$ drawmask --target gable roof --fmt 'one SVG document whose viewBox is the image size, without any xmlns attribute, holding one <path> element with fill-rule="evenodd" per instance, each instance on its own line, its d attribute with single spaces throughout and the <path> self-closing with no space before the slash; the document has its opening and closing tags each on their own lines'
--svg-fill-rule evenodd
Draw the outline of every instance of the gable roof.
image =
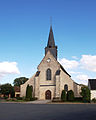
<svg viewBox="0 0 96 120">
<path fill-rule="evenodd" d="M 58 70 L 56 71 L 56 75 L 60 75 L 60 72 L 62 71 Z"/>
<path fill-rule="evenodd" d="M 90 90 L 96 90 L 96 79 L 88 79 L 88 84 L 90 84 Z"/>
<path fill-rule="evenodd" d="M 69 75 L 62 65 L 59 63 L 60 65 L 60 67 L 63 71 L 64 72 L 70 77 L 72 76 L 70 75 Z"/>
</svg>

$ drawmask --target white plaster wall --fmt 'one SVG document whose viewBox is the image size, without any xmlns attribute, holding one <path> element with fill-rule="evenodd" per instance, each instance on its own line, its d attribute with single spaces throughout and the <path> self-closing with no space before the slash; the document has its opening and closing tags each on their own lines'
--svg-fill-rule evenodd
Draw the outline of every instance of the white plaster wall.
<svg viewBox="0 0 96 120">
<path fill-rule="evenodd" d="M 96 90 L 91 90 L 91 101 L 94 97 L 96 100 Z"/>
</svg>

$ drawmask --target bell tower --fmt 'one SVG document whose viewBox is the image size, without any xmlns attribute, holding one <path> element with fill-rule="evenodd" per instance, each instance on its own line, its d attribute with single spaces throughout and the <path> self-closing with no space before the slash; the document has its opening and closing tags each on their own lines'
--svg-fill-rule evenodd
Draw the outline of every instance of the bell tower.
<svg viewBox="0 0 96 120">
<path fill-rule="evenodd" d="M 45 56 L 47 52 L 50 51 L 51 53 L 55 58 L 57 61 L 57 46 L 55 46 L 54 35 L 53 36 L 52 24 L 50 27 L 49 37 L 48 40 L 47 47 L 45 47 Z"/>
</svg>

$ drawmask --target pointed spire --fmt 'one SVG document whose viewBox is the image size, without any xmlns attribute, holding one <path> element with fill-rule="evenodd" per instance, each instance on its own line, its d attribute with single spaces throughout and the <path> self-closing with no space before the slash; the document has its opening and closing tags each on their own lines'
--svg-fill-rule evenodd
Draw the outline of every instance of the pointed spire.
<svg viewBox="0 0 96 120">
<path fill-rule="evenodd" d="M 55 46 L 54 35 L 53 36 L 52 24 L 50 27 L 50 31 L 48 40 L 47 47 L 45 47 L 45 56 L 49 50 L 50 52 L 54 57 L 57 61 L 57 46 Z"/>
<path fill-rule="evenodd" d="M 50 31 L 48 41 L 47 47 L 54 47 L 55 45 L 53 32 L 52 28 L 52 24 L 50 27 Z"/>
</svg>

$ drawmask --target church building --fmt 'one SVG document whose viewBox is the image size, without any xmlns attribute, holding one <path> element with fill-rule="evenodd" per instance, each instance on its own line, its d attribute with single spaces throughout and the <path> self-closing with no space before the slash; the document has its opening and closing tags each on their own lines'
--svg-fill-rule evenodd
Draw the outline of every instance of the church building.
<svg viewBox="0 0 96 120">
<path fill-rule="evenodd" d="M 33 89 L 32 96 L 35 97 L 40 100 L 50 99 L 52 100 L 54 98 L 61 98 L 62 89 L 63 91 L 64 89 L 67 93 L 68 90 L 73 90 L 75 97 L 80 97 L 80 94 L 81 86 L 72 80 L 70 75 L 69 74 L 64 68 L 57 60 L 58 54 L 57 50 L 57 46 L 55 44 L 54 37 L 53 33 L 52 26 L 50 26 L 50 31 L 48 40 L 47 47 L 45 47 L 45 55 L 44 57 L 38 66 L 37 69 L 38 70 L 27 82 L 20 86 L 20 96 L 22 97 L 26 96 L 26 91 L 27 85 L 32 86 L 32 91 Z"/>
</svg>

